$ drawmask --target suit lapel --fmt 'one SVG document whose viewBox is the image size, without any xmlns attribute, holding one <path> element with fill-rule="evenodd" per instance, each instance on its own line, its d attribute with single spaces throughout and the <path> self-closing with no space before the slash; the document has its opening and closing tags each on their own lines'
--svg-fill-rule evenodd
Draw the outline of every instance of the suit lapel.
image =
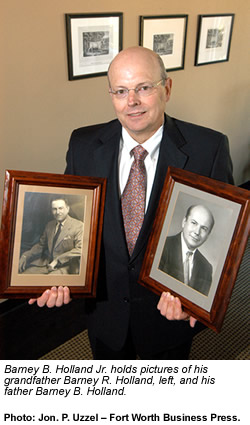
<svg viewBox="0 0 250 425">
<path fill-rule="evenodd" d="M 127 247 L 123 223 L 119 190 L 118 171 L 118 163 L 121 132 L 121 126 L 117 120 L 108 132 L 102 135 L 99 142 L 100 142 L 94 153 L 94 159 L 96 170 L 96 175 L 107 178 L 106 202 L 105 203 L 104 220 L 103 237 L 112 238 L 113 243 L 117 246 L 117 249 L 121 249 L 127 253 Z M 104 233 L 107 228 L 107 234 Z"/>
</svg>

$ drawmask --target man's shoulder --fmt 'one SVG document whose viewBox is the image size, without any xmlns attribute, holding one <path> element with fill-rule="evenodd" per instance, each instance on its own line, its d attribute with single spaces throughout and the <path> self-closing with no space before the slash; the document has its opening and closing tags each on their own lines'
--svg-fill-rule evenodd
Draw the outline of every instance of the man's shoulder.
<svg viewBox="0 0 250 425">
<path fill-rule="evenodd" d="M 218 141 L 227 137 L 222 133 L 218 131 L 211 128 L 194 123 L 182 120 L 167 116 L 167 123 L 168 123 L 172 126 L 173 126 L 181 133 L 185 140 L 194 140 L 198 138 L 200 142 L 201 138 L 201 137 L 209 140 L 210 141 Z"/>
<path fill-rule="evenodd" d="M 83 226 L 83 222 L 80 220 L 73 217 L 69 215 L 68 216 L 66 219 L 66 223 L 70 225 L 72 225 L 79 226 L 79 227 Z"/>
<path fill-rule="evenodd" d="M 201 266 L 201 267 L 205 267 L 210 270 L 212 271 L 212 266 L 211 264 L 207 259 L 200 251 L 200 250 L 197 249 L 196 252 L 196 258 L 198 262 L 199 260 L 199 262 Z"/>
<path fill-rule="evenodd" d="M 72 133 L 72 137 L 74 138 L 78 138 L 80 139 L 88 137 L 93 138 L 97 137 L 102 136 L 107 132 L 118 131 L 121 127 L 121 126 L 118 120 L 114 118 L 114 120 L 107 122 L 91 125 L 82 127 L 75 129 Z"/>
</svg>

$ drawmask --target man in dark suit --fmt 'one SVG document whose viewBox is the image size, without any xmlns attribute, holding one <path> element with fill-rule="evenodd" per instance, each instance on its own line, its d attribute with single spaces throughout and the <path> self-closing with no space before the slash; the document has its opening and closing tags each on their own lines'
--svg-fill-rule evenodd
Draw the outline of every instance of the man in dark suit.
<svg viewBox="0 0 250 425">
<path fill-rule="evenodd" d="M 189 207 L 182 222 L 182 232 L 173 236 L 167 237 L 163 250 L 159 265 L 159 269 L 203 294 L 208 295 L 212 280 L 212 266 L 198 249 L 207 239 L 210 234 L 214 224 L 214 219 L 210 210 L 202 205 L 194 205 Z"/>
<path fill-rule="evenodd" d="M 216 179 L 232 183 L 232 166 L 226 137 L 220 133 L 177 120 L 165 115 L 165 106 L 170 97 L 172 84 L 171 79 L 167 77 L 164 65 L 159 56 L 150 50 L 142 47 L 133 47 L 120 52 L 111 63 L 108 74 L 110 95 L 118 119 L 106 123 L 78 129 L 72 133 L 67 158 L 66 174 L 107 177 L 107 186 L 97 298 L 87 303 L 89 337 L 95 359 L 134 359 L 137 353 L 143 359 L 181 359 L 188 358 L 192 338 L 200 329 L 200 324 L 182 310 L 180 300 L 170 295 L 163 293 L 160 299 L 152 292 L 137 283 L 145 251 L 167 170 L 169 165 L 192 171 Z M 128 252 L 121 206 L 121 198 L 124 193 L 133 160 L 131 151 L 139 145 L 143 145 L 148 154 L 144 162 L 147 178 L 146 193 L 145 216 L 138 238 L 132 253 Z M 37 302 L 39 306 L 48 306 L 61 305 L 70 301 L 69 289 L 60 287 L 45 291 L 38 299 L 31 299 L 30 303 Z"/>
<path fill-rule="evenodd" d="M 69 215 L 69 206 L 66 198 L 58 198 L 51 201 L 51 211 L 54 219 L 48 222 L 38 243 L 34 245 L 31 249 L 23 253 L 19 261 L 19 273 L 34 274 L 45 274 L 49 273 L 56 274 L 76 274 L 79 270 L 79 258 L 81 257 L 83 232 L 83 222 L 74 218 Z"/>
</svg>

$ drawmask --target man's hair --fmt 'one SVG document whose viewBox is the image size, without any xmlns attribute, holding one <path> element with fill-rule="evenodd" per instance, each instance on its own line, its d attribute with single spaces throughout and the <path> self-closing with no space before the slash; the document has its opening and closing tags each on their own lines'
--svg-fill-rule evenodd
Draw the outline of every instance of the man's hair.
<svg viewBox="0 0 250 425">
<path fill-rule="evenodd" d="M 70 207 L 69 206 L 69 203 L 67 198 L 64 196 L 55 196 L 57 197 L 53 197 L 51 200 L 50 204 L 52 207 L 52 202 L 60 200 L 63 200 L 65 202 L 66 206 Z"/>
<path fill-rule="evenodd" d="M 209 209 L 209 208 L 206 207 L 202 205 L 197 204 L 195 205 L 191 205 L 187 210 L 185 215 L 185 219 L 187 219 L 191 213 L 193 209 L 193 208 L 201 206 L 207 210 L 209 214 L 211 219 L 211 222 L 210 233 L 214 225 L 214 217 L 212 213 Z"/>
</svg>

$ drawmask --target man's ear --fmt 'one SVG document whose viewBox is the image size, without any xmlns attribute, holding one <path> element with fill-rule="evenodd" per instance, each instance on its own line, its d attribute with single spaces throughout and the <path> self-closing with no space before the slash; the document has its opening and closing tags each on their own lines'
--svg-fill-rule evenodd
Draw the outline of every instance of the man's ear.
<svg viewBox="0 0 250 425">
<path fill-rule="evenodd" d="M 185 225 L 187 220 L 185 216 L 182 221 L 182 229 L 184 228 L 184 224 Z"/>
<path fill-rule="evenodd" d="M 168 102 L 170 98 L 171 94 L 172 86 L 172 79 L 169 77 L 168 77 L 165 82 L 165 88 L 166 102 Z"/>
</svg>

